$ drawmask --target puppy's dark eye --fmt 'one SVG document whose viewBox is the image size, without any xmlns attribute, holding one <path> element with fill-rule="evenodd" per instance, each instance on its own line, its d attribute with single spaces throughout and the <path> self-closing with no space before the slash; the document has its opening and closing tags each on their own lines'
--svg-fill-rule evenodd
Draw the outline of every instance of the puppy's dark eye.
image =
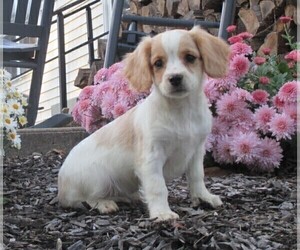
<svg viewBox="0 0 300 250">
<path fill-rule="evenodd" d="M 194 63 L 196 59 L 196 57 L 192 55 L 188 54 L 185 56 L 185 58 L 186 62 L 190 63 Z"/>
<path fill-rule="evenodd" d="M 163 66 L 163 61 L 160 59 L 158 59 L 158 60 L 154 62 L 154 66 L 157 68 L 162 68 Z"/>
</svg>

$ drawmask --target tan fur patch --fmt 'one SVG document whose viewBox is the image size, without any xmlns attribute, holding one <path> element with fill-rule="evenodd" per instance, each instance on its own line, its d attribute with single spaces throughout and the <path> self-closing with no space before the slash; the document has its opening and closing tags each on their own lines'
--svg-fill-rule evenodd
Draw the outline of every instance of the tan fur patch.
<svg viewBox="0 0 300 250">
<path fill-rule="evenodd" d="M 154 80 L 156 84 L 158 84 L 162 82 L 162 80 L 166 67 L 166 65 L 168 61 L 168 56 L 162 45 L 161 36 L 156 36 L 158 37 L 153 38 L 153 43 L 151 51 L 151 65 L 154 77 Z M 163 66 L 160 68 L 155 67 L 155 62 L 158 60 L 162 60 Z"/>
<path fill-rule="evenodd" d="M 118 145 L 124 147 L 129 150 L 133 150 L 133 147 L 135 143 L 134 119 L 134 111 L 137 107 L 134 107 L 123 115 L 115 120 L 114 121 L 114 122 L 103 127 L 99 130 L 95 132 L 96 141 L 99 146 L 104 145 L 111 147 Z"/>
<path fill-rule="evenodd" d="M 184 36 L 181 38 L 179 47 L 178 56 L 187 69 L 191 72 L 193 72 L 201 67 L 202 67 L 200 60 L 200 53 L 194 41 L 191 36 L 187 35 L 188 36 Z M 187 55 L 191 55 L 195 57 L 196 57 L 196 60 L 194 62 L 194 63 L 187 62 L 186 57 Z"/>
</svg>

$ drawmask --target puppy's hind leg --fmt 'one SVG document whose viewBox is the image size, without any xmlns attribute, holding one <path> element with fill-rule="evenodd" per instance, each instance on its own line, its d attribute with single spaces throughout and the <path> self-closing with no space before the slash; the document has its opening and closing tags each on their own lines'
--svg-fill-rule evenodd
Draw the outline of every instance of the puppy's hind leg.
<svg viewBox="0 0 300 250">
<path fill-rule="evenodd" d="M 96 209 L 98 210 L 100 214 L 106 214 L 115 212 L 119 210 L 119 209 L 118 205 L 112 200 L 100 199 L 96 201 L 87 201 L 87 202 L 91 207 L 92 209 Z"/>
</svg>

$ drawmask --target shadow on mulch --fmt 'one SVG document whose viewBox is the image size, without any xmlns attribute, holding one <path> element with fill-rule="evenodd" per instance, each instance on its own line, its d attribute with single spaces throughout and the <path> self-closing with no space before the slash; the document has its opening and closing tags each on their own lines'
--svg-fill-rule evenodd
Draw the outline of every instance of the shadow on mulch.
<svg viewBox="0 0 300 250">
<path fill-rule="evenodd" d="M 170 207 L 181 216 L 179 221 L 159 224 L 147 219 L 147 211 L 142 203 L 134 204 L 120 204 L 120 212 L 110 215 L 100 215 L 95 211 L 66 209 L 60 208 L 56 201 L 57 187 L 57 175 L 63 160 L 62 152 L 52 151 L 44 155 L 36 153 L 25 158 L 12 158 L 4 160 L 3 187 L 4 221 L 3 236 L 6 249 L 66 249 L 70 250 L 97 249 L 215 249 L 225 250 L 230 249 L 296 249 L 296 173 L 279 177 L 273 176 L 252 176 L 235 173 L 226 176 L 206 177 L 206 184 L 213 193 L 221 196 L 224 204 L 221 208 L 214 210 L 205 207 L 191 208 L 186 181 L 184 178 L 177 179 L 168 185 Z"/>
</svg>

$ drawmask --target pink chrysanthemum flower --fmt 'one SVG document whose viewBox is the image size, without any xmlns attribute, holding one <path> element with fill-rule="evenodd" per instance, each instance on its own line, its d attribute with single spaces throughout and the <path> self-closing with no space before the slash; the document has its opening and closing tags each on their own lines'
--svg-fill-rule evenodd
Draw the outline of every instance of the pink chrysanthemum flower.
<svg viewBox="0 0 300 250">
<path fill-rule="evenodd" d="M 269 93 L 267 91 L 259 89 L 256 90 L 252 92 L 253 102 L 257 104 L 264 104 L 268 101 L 269 95 Z"/>
<path fill-rule="evenodd" d="M 236 77 L 232 74 L 228 74 L 228 75 L 222 78 L 208 78 L 204 84 L 205 85 L 204 89 L 205 93 L 211 102 L 212 102 L 218 99 L 219 96 L 228 91 L 235 88 L 237 83 Z"/>
<path fill-rule="evenodd" d="M 246 106 L 246 103 L 243 101 L 237 99 L 237 97 L 232 96 L 228 94 L 225 94 L 217 101 L 216 106 L 216 110 L 218 115 L 226 120 L 231 120 L 237 117 L 243 111 Z"/>
<path fill-rule="evenodd" d="M 233 57 L 231 62 L 230 63 L 230 68 L 229 66 L 230 71 L 232 71 L 238 78 L 242 77 L 248 73 L 250 67 L 250 63 L 248 59 L 243 55 L 237 55 Z"/>
<path fill-rule="evenodd" d="M 278 98 L 283 101 L 289 103 L 298 101 L 297 100 L 297 85 L 299 85 L 299 82 L 297 81 L 289 81 L 291 82 L 287 82 L 279 89 L 278 94 Z"/>
<path fill-rule="evenodd" d="M 129 109 L 128 105 L 124 102 L 120 102 L 116 104 L 115 103 L 114 109 L 112 111 L 113 117 L 116 118 L 122 115 Z"/>
<path fill-rule="evenodd" d="M 254 123 L 253 118 L 253 114 L 249 109 L 245 108 L 239 112 L 237 116 L 231 121 L 232 127 L 232 129 L 235 129 L 244 133 L 251 131 L 253 131 Z"/>
<path fill-rule="evenodd" d="M 238 100 L 247 101 L 252 102 L 253 101 L 253 97 L 252 97 L 251 93 L 244 89 L 240 88 L 235 88 L 230 94 L 233 96 L 237 97 Z"/>
<path fill-rule="evenodd" d="M 107 77 L 105 78 L 109 79 L 113 75 L 116 73 L 121 73 L 119 72 L 123 69 L 124 65 L 124 62 L 122 61 L 119 62 L 114 64 L 110 67 L 109 68 L 107 73 Z"/>
<path fill-rule="evenodd" d="M 228 136 L 226 134 L 221 137 L 218 138 L 215 144 L 215 147 L 213 152 L 213 156 L 216 161 L 217 162 L 221 164 L 233 164 L 235 160 L 235 158 L 231 153 L 231 144 L 232 138 Z"/>
<path fill-rule="evenodd" d="M 235 36 L 233 36 L 227 39 L 230 44 L 233 44 L 239 42 L 243 42 L 243 38 L 237 35 Z"/>
<path fill-rule="evenodd" d="M 251 47 L 252 46 L 250 46 L 245 43 L 238 42 L 236 43 L 235 43 L 230 46 L 231 52 L 231 53 L 230 57 L 232 58 L 236 55 L 248 55 L 253 53 L 253 51 Z"/>
<path fill-rule="evenodd" d="M 266 77 L 267 76 L 263 76 L 259 78 L 259 83 L 264 84 L 262 85 L 266 85 L 270 83 L 270 78 Z"/>
<path fill-rule="evenodd" d="M 92 95 L 95 87 L 94 85 L 92 85 L 84 87 L 80 93 L 78 98 L 80 99 L 78 100 L 85 100 L 91 98 Z"/>
<path fill-rule="evenodd" d="M 106 68 L 102 68 L 98 71 L 97 72 L 94 77 L 94 85 L 98 84 L 106 80 L 108 72 L 108 69 Z"/>
<path fill-rule="evenodd" d="M 276 137 L 277 140 L 286 139 L 291 139 L 291 137 L 295 132 L 295 128 L 293 119 L 288 116 L 287 114 L 283 113 L 281 114 L 277 114 L 273 117 L 269 123 L 270 128 L 270 132 L 272 132 L 272 135 Z"/>
<path fill-rule="evenodd" d="M 272 101 L 274 106 L 279 110 L 282 110 L 285 105 L 285 102 L 279 98 L 278 93 L 277 95 L 273 97 Z"/>
<path fill-rule="evenodd" d="M 86 100 L 81 100 L 83 101 L 79 102 L 79 112 L 85 112 L 87 111 L 91 104 L 90 100 L 88 99 L 84 99 Z"/>
<path fill-rule="evenodd" d="M 236 135 L 232 138 L 231 147 L 231 154 L 235 157 L 237 162 L 240 162 L 244 164 L 250 165 L 255 163 L 258 153 L 258 147 L 260 143 L 260 141 L 256 133 L 252 132 L 248 133 L 240 133 Z"/>
<path fill-rule="evenodd" d="M 82 120 L 81 114 L 82 115 L 79 110 L 79 102 L 77 102 L 74 106 L 72 112 L 71 111 L 74 120 L 76 123 L 81 124 Z"/>
<path fill-rule="evenodd" d="M 296 126 L 297 116 L 297 107 L 296 103 L 292 103 L 292 104 L 285 105 L 283 108 L 283 112 L 288 115 L 288 116 L 294 120 Z"/>
<path fill-rule="evenodd" d="M 246 40 L 244 39 L 249 39 L 253 38 L 253 34 L 252 34 L 248 32 L 242 32 L 237 35 L 239 36 L 243 39 Z"/>
<path fill-rule="evenodd" d="M 279 167 L 281 161 L 283 157 L 282 153 L 283 151 L 279 144 L 280 143 L 275 140 L 270 138 L 265 138 L 260 140 L 259 150 L 257 160 L 258 158 L 258 165 L 262 170 L 269 171 L 273 171 L 273 169 Z"/>
<path fill-rule="evenodd" d="M 227 27 L 226 30 L 227 32 L 231 33 L 235 31 L 237 27 L 236 25 L 231 25 Z"/>
<path fill-rule="evenodd" d="M 274 117 L 276 113 L 276 110 L 272 107 L 266 106 L 268 105 L 263 105 L 263 106 L 255 110 L 254 118 L 256 129 L 257 129 L 261 130 L 263 133 L 267 133 L 269 130 L 269 122 L 271 121 L 272 117 Z"/>
<path fill-rule="evenodd" d="M 215 141 L 216 139 L 214 135 L 213 134 L 209 134 L 206 139 L 205 144 L 205 150 L 209 152 L 211 152 L 214 146 Z"/>
<path fill-rule="evenodd" d="M 300 62 L 300 50 L 294 50 L 290 52 L 284 57 L 286 60 L 292 60 L 294 62 Z"/>
<path fill-rule="evenodd" d="M 211 134 L 212 134 L 216 137 L 221 136 L 228 133 L 229 126 L 228 122 L 225 121 L 219 117 L 213 117 L 212 131 Z"/>
<path fill-rule="evenodd" d="M 269 48 L 263 48 L 262 51 L 264 55 L 270 55 L 271 51 L 271 49 Z"/>
<path fill-rule="evenodd" d="M 210 83 L 206 82 L 206 84 L 204 86 L 204 92 L 206 96 L 207 97 L 210 104 L 214 103 L 220 96 L 220 92 L 216 89 L 213 83 Z"/>
<path fill-rule="evenodd" d="M 279 19 L 281 22 L 285 24 L 290 22 L 292 19 L 291 17 L 287 16 L 281 16 Z"/>
<path fill-rule="evenodd" d="M 266 58 L 264 57 L 256 56 L 253 60 L 253 62 L 257 65 L 261 65 L 265 63 L 266 62 Z"/>
</svg>

